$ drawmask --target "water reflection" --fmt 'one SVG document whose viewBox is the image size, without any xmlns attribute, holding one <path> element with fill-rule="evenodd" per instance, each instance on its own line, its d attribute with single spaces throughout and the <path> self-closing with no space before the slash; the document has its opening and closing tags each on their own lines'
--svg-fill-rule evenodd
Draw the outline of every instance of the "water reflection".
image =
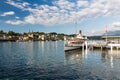
<svg viewBox="0 0 120 80">
<path fill-rule="evenodd" d="M 110 67 L 113 68 L 114 68 L 114 64 L 115 60 L 120 59 L 120 50 L 113 50 L 111 53 L 111 50 L 102 50 L 102 51 L 98 49 L 96 50 L 91 51 L 86 49 L 84 50 L 78 50 L 65 52 L 65 59 L 64 63 L 67 64 L 74 64 L 78 62 L 85 62 L 85 60 L 91 61 L 89 60 L 93 61 L 91 60 L 96 59 L 100 61 L 98 62 L 109 64 Z M 89 58 L 89 59 L 86 58 L 90 57 Z"/>
<path fill-rule="evenodd" d="M 104 51 L 98 50 L 93 50 L 93 51 L 88 49 L 71 51 L 67 52 L 64 53 L 64 45 L 62 41 L 60 42 L 61 41 L 57 42 L 30 42 L 6 43 L 1 43 L 0 46 L 0 79 L 4 79 L 9 78 L 7 79 L 21 80 L 26 79 L 31 80 L 29 79 L 34 79 L 38 78 L 38 80 L 113 80 L 120 79 L 119 75 L 120 73 L 120 68 L 119 70 L 120 64 L 120 50 L 113 50 L 112 52 L 109 50 L 102 50 Z"/>
<path fill-rule="evenodd" d="M 86 49 L 84 50 L 77 50 L 65 52 L 65 64 L 68 63 L 73 64 L 77 62 L 82 62 L 82 59 L 83 61 L 86 57 L 87 59 L 88 50 Z"/>
<path fill-rule="evenodd" d="M 105 63 L 108 59 L 110 62 L 111 69 L 112 68 L 114 68 L 114 60 L 120 59 L 120 50 L 113 50 L 111 53 L 111 50 L 105 50 L 103 51 L 102 51 L 101 55 L 103 63 L 104 61 Z"/>
<path fill-rule="evenodd" d="M 39 48 L 43 48 L 41 50 L 42 53 L 44 53 L 44 41 L 40 42 L 42 43 L 38 42 L 40 43 L 38 44 L 42 46 Z"/>
</svg>

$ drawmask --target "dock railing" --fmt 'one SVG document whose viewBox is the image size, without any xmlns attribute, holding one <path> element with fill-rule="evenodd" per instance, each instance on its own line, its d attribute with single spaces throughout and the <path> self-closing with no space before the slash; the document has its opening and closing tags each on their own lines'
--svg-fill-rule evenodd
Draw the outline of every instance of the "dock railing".
<svg viewBox="0 0 120 80">
<path fill-rule="evenodd" d="M 94 41 L 90 43 L 89 46 L 101 47 L 102 46 L 103 47 L 107 45 L 108 44 L 104 41 L 102 41 L 98 42 Z"/>
</svg>

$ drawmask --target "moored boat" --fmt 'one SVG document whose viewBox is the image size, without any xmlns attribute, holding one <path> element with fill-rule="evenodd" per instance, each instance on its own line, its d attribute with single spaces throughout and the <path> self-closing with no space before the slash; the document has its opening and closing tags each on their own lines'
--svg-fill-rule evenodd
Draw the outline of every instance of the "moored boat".
<svg viewBox="0 0 120 80">
<path fill-rule="evenodd" d="M 64 51 L 68 51 L 82 48 L 83 46 L 84 48 L 86 44 L 87 47 L 87 38 L 83 37 L 81 30 L 80 30 L 79 34 L 77 34 L 75 38 L 70 39 L 66 41 L 64 49 Z"/>
</svg>

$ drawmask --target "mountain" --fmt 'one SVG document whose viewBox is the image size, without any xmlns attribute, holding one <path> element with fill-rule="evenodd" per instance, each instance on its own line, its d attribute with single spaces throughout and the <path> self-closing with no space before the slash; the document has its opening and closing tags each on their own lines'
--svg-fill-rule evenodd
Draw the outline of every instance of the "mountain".
<svg viewBox="0 0 120 80">
<path fill-rule="evenodd" d="M 109 36 L 120 36 L 120 30 L 115 30 L 117 31 L 111 31 L 107 32 L 108 37 Z M 102 34 L 105 35 L 106 35 L 106 34 Z"/>
<path fill-rule="evenodd" d="M 91 40 L 103 40 L 101 36 L 88 36 L 88 39 Z"/>
<path fill-rule="evenodd" d="M 107 32 L 107 36 L 120 36 L 120 30 L 115 30 L 117 31 L 111 31 Z M 95 36 L 88 36 L 88 39 L 93 40 L 103 40 L 102 36 L 105 36 L 106 34 L 105 32 L 103 35 Z"/>
</svg>

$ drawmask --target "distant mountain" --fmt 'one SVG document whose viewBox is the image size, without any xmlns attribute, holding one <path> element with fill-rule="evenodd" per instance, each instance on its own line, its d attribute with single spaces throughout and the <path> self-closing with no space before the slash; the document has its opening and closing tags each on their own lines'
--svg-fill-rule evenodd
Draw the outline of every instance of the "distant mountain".
<svg viewBox="0 0 120 80">
<path fill-rule="evenodd" d="M 103 40 L 101 36 L 88 36 L 87 38 L 90 40 Z"/>
<path fill-rule="evenodd" d="M 120 36 L 120 30 L 115 30 L 117 31 L 111 31 L 107 32 L 107 36 Z M 95 36 L 88 36 L 88 39 L 93 40 L 103 40 L 101 36 L 105 36 L 106 34 L 105 32 L 103 35 Z"/>
<path fill-rule="evenodd" d="M 115 30 L 117 31 L 111 31 L 107 32 L 108 37 L 109 36 L 120 36 L 120 30 Z M 102 34 L 105 35 L 106 35 L 106 34 Z"/>
</svg>

